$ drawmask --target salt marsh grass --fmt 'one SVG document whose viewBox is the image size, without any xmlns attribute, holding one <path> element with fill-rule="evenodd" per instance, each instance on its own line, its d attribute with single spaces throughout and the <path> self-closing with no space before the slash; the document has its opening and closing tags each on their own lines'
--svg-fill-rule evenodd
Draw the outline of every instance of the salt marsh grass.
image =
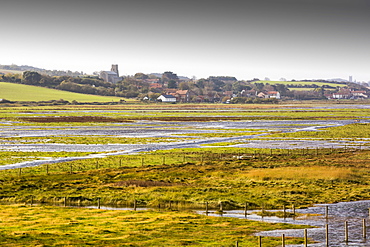
<svg viewBox="0 0 370 247">
<path fill-rule="evenodd" d="M 353 179 L 356 173 L 352 169 L 348 168 L 329 167 L 321 166 L 310 166 L 303 169 L 300 167 L 288 167 L 269 169 L 255 169 L 249 172 L 246 176 L 253 179 L 262 180 L 295 180 L 299 181 L 310 180 L 346 180 Z"/>
</svg>

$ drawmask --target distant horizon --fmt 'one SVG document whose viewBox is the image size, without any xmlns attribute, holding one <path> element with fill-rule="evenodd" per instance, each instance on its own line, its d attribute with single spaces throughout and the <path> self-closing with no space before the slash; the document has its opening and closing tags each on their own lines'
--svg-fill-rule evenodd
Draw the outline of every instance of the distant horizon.
<svg viewBox="0 0 370 247">
<path fill-rule="evenodd" d="M 196 79 L 206 79 L 212 76 L 226 76 L 235 77 L 237 80 L 242 81 L 252 80 L 257 78 L 258 79 L 262 81 L 265 81 L 265 79 L 270 79 L 267 81 L 281 81 L 282 78 L 286 78 L 286 81 L 290 81 L 295 80 L 295 81 L 308 80 L 327 80 L 329 81 L 337 79 L 338 80 L 342 80 L 350 82 L 349 77 L 347 78 L 334 77 L 332 78 L 297 78 L 299 79 L 294 78 L 290 79 L 283 77 L 281 78 L 260 78 L 256 77 L 246 78 L 237 78 L 239 77 L 232 75 L 228 75 L 219 74 L 215 75 L 210 75 L 203 77 L 196 77 Z M 40 69 L 49 70 L 66 71 L 79 72 L 79 73 L 83 72 L 83 74 L 88 75 L 93 75 L 94 72 L 107 71 L 109 71 L 109 69 L 105 70 L 101 70 L 92 72 L 93 73 L 88 73 L 82 70 L 69 69 L 65 69 L 45 68 L 36 66 L 28 64 L 17 64 L 13 63 L 9 64 L 1 64 L 0 62 L 0 65 L 5 66 L 9 66 L 13 65 L 20 66 L 27 66 L 36 68 Z M 143 73 L 148 75 L 151 74 L 162 74 L 167 71 L 171 70 L 167 70 L 162 72 L 150 72 L 146 73 L 141 71 L 136 72 L 132 74 L 128 74 L 122 75 L 122 73 L 119 64 L 118 65 L 120 76 L 133 76 L 137 73 Z M 176 71 L 170 71 L 176 74 L 180 77 L 186 77 L 190 79 L 192 79 L 193 76 L 184 75 L 176 73 Z M 352 82 L 363 82 L 370 83 L 370 79 L 369 81 L 357 81 L 355 77 L 354 79 L 352 76 Z"/>
</svg>

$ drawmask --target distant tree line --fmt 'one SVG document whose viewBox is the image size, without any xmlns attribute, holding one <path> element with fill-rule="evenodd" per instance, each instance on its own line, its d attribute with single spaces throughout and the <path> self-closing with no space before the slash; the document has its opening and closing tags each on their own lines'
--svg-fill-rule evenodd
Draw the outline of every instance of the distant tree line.
<svg viewBox="0 0 370 247">
<path fill-rule="evenodd" d="M 305 85 L 296 83 L 282 84 L 270 84 L 265 81 L 261 81 L 257 78 L 247 81 L 242 81 L 238 80 L 234 77 L 224 76 L 211 76 L 207 78 L 182 80 L 174 73 L 170 71 L 164 72 L 161 77 L 151 74 L 137 73 L 133 76 L 127 76 L 117 83 L 106 82 L 96 76 L 52 76 L 34 71 L 24 71 L 23 74 L 12 74 L 0 75 L 0 81 L 39 86 L 80 93 L 109 96 L 113 96 L 151 100 L 155 100 L 162 94 L 179 90 L 188 90 L 192 91 L 191 102 L 212 102 L 247 103 L 276 103 L 278 99 L 264 99 L 258 97 L 258 93 L 275 91 L 279 92 L 283 99 L 295 99 L 299 100 L 320 99 L 326 99 L 325 94 L 338 91 L 339 87 L 327 85 L 319 86 L 314 83 L 310 85 Z M 349 87 L 359 90 L 368 90 L 359 84 L 352 83 L 348 83 Z M 314 90 L 307 91 L 294 90 L 294 88 L 309 88 Z M 13 69 L 16 67 L 10 67 L 6 69 Z"/>
<path fill-rule="evenodd" d="M 19 65 L 0 65 L 0 69 L 8 70 L 23 71 L 32 71 L 39 72 L 39 73 L 51 76 L 70 76 L 75 77 L 84 75 L 83 74 L 83 72 L 76 72 L 78 71 L 73 72 L 69 70 L 65 71 L 55 70 L 47 70 L 31 66 L 25 65 L 17 66 Z"/>
</svg>

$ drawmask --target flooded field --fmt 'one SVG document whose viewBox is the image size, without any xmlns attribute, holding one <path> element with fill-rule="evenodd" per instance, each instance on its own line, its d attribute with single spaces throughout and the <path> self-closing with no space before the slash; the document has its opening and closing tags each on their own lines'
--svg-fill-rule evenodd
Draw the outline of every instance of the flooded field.
<svg viewBox="0 0 370 247">
<path fill-rule="evenodd" d="M 160 122 L 138 121 L 134 123 L 112 123 L 99 126 L 84 125 L 80 126 L 44 126 L 33 123 L 26 126 L 8 125 L 0 126 L 0 151 L 35 152 L 87 152 L 102 153 L 100 157 L 115 155 L 129 154 L 159 150 L 165 150 L 183 148 L 198 148 L 216 144 L 229 143 L 228 147 L 272 149 L 290 149 L 341 148 L 348 146 L 359 148 L 368 144 L 366 140 L 359 141 L 351 139 L 344 140 L 279 139 L 269 138 L 270 133 L 282 132 L 289 133 L 303 131 L 319 131 L 325 128 L 340 126 L 354 123 L 354 120 L 332 120 L 304 121 L 300 120 L 294 121 L 260 121 L 228 121 L 206 122 Z M 3 166 L 0 169 L 5 169 L 39 165 L 47 163 L 62 162 L 66 160 L 81 159 L 96 157 L 96 155 L 83 157 L 52 159 L 32 160 L 15 165 Z M 96 143 L 89 144 L 83 143 L 65 144 L 57 139 L 72 138 L 96 137 Z M 130 138 L 127 144 L 115 143 L 115 138 Z M 111 143 L 103 143 L 98 142 L 100 137 L 111 138 Z M 150 142 L 151 138 L 156 138 L 154 142 Z M 364 124 L 370 120 L 362 120 Z M 54 138 L 52 142 L 48 138 Z M 261 137 L 265 139 L 255 139 Z"/>
<path fill-rule="evenodd" d="M 370 246 L 370 242 L 369 238 L 370 230 L 369 228 L 370 224 L 369 215 L 370 201 L 360 201 L 356 202 L 343 202 L 332 204 L 320 204 L 304 209 L 297 209 L 296 213 L 301 214 L 306 216 L 294 218 L 262 217 L 255 214 L 252 210 L 247 217 L 244 216 L 244 211 L 236 210 L 225 212 L 222 216 L 223 217 L 248 218 L 246 219 L 275 223 L 285 223 L 301 225 L 308 225 L 314 228 L 307 228 L 308 238 L 316 242 L 315 244 L 311 244 L 308 246 L 317 247 L 321 247 L 326 246 L 326 225 L 328 225 L 329 239 L 329 246 Z M 283 233 L 287 237 L 304 237 L 304 231 L 300 229 L 298 230 L 283 230 L 267 231 L 256 234 L 258 236 L 270 236 L 281 237 Z M 345 221 L 348 225 L 348 242 L 345 241 Z M 365 218 L 366 230 L 366 238 L 363 237 L 363 221 Z M 292 247 L 298 247 L 303 245 L 286 245 Z M 212 216 L 221 216 L 216 214 L 208 214 Z M 328 217 L 326 217 L 326 212 L 328 212 Z"/>
</svg>

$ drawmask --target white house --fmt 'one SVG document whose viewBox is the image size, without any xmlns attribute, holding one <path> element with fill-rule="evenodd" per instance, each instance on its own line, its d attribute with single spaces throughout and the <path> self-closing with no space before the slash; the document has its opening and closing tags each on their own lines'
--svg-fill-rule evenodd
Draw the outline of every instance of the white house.
<svg viewBox="0 0 370 247">
<path fill-rule="evenodd" d="M 279 92 L 277 91 L 269 91 L 268 93 L 267 91 L 268 98 L 273 98 L 280 99 L 281 97 Z"/>
<path fill-rule="evenodd" d="M 176 97 L 172 95 L 162 95 L 158 97 L 157 100 L 160 101 L 169 103 L 174 102 L 176 102 Z"/>
</svg>

